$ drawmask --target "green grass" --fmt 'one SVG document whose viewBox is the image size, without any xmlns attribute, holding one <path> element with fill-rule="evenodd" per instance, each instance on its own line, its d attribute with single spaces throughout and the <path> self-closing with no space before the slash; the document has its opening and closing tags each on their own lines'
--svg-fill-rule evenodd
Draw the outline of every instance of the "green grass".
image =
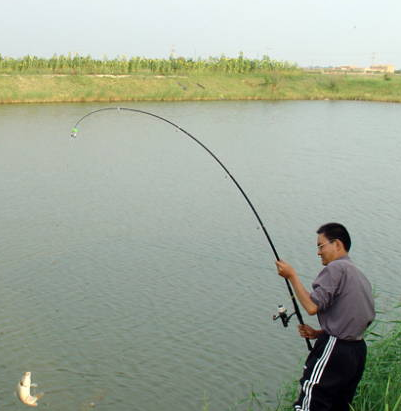
<svg viewBox="0 0 401 411">
<path fill-rule="evenodd" d="M 311 74 L 298 69 L 288 70 L 281 71 L 273 70 L 251 73 L 236 73 L 232 74 L 221 72 L 198 74 L 194 71 L 185 75 L 155 75 L 151 73 L 118 76 L 110 75 L 0 75 L 0 104 L 15 103 L 66 102 L 78 102 L 157 101 L 224 100 L 358 100 L 401 102 L 401 76 L 392 76 L 389 80 L 381 75 L 368 76 L 354 75 L 329 75 L 317 73 Z"/>
<path fill-rule="evenodd" d="M 358 388 L 357 394 L 353 403 L 353 409 L 356 411 L 392 411 L 401 410 L 401 321 L 397 321 L 394 328 L 388 333 L 383 336 L 375 335 L 375 341 L 370 345 L 364 376 Z"/>
</svg>

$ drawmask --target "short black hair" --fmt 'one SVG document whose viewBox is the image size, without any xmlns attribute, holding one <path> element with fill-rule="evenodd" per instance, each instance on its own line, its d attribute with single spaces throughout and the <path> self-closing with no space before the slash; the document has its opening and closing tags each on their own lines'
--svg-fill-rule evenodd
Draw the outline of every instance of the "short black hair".
<svg viewBox="0 0 401 411">
<path fill-rule="evenodd" d="M 337 239 L 343 243 L 344 247 L 347 252 L 351 249 L 351 239 L 349 234 L 346 228 L 342 224 L 336 223 L 328 223 L 323 225 L 317 230 L 317 234 L 322 234 L 330 241 Z"/>
</svg>

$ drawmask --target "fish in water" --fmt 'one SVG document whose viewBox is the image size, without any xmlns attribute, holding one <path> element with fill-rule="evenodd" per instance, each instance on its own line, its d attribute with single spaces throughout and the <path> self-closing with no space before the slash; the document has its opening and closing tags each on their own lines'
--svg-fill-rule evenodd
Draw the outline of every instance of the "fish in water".
<svg viewBox="0 0 401 411">
<path fill-rule="evenodd" d="M 32 396 L 30 391 L 32 387 L 36 387 L 37 385 L 31 383 L 31 372 L 25 372 L 21 378 L 18 384 L 17 389 L 17 395 L 21 402 L 29 406 L 38 406 L 37 401 L 44 395 L 43 393 Z"/>
</svg>

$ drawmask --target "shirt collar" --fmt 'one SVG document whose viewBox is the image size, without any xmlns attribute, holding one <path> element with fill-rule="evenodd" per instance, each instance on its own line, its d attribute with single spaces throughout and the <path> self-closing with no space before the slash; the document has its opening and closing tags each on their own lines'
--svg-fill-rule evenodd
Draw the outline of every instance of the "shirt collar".
<svg viewBox="0 0 401 411">
<path fill-rule="evenodd" d="M 340 257 L 335 260 L 332 261 L 343 260 L 350 260 L 350 258 L 348 254 L 347 255 Z"/>
</svg>

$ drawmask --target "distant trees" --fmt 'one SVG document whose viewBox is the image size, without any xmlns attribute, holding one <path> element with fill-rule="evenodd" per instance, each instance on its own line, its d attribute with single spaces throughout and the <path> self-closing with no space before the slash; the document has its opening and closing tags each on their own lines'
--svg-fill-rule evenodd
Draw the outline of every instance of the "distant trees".
<svg viewBox="0 0 401 411">
<path fill-rule="evenodd" d="M 70 53 L 66 56 L 56 54 L 47 59 L 29 55 L 19 58 L 3 57 L 0 53 L 0 74 L 100 74 L 119 75 L 144 73 L 166 75 L 192 73 L 221 73 L 234 74 L 263 72 L 279 70 L 295 70 L 297 65 L 286 62 L 275 61 L 266 56 L 261 59 L 246 59 L 241 52 L 237 58 L 230 58 L 223 55 L 219 57 L 210 57 L 206 59 L 195 59 L 180 57 L 176 58 L 172 56 L 167 59 L 152 59 L 148 58 L 119 56 L 110 60 L 106 56 L 101 59 L 94 59 L 90 56 L 82 56 Z"/>
</svg>

